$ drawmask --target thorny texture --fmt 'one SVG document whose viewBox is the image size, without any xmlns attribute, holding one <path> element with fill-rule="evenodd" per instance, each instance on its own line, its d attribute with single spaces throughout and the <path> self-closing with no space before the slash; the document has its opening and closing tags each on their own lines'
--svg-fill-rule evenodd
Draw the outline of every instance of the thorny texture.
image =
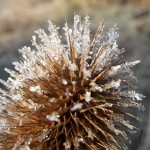
<svg viewBox="0 0 150 150">
<path fill-rule="evenodd" d="M 134 83 L 137 79 L 133 76 L 132 67 L 139 63 L 139 61 L 121 63 L 123 50 L 119 49 L 116 41 L 119 35 L 116 30 L 116 26 L 110 29 L 108 33 L 103 34 L 104 23 L 101 22 L 92 41 L 89 27 L 91 23 L 88 16 L 85 17 L 83 23 L 79 15 L 75 15 L 73 29 L 69 29 L 67 22 L 64 27 L 66 44 L 62 44 L 62 37 L 59 36 L 57 27 L 49 20 L 48 35 L 44 30 L 40 29 L 35 32 L 38 36 L 41 42 L 37 42 L 36 35 L 32 37 L 32 44 L 38 50 L 33 50 L 29 47 L 25 47 L 19 50 L 21 54 L 20 62 L 13 62 L 15 70 L 5 69 L 10 75 L 7 81 L 0 80 L 2 84 L 7 88 L 0 90 L 0 149 L 5 150 L 27 150 L 31 149 L 68 150 L 113 150 L 126 149 L 125 140 L 130 141 L 128 137 L 128 132 L 137 130 L 126 118 L 140 119 L 128 112 L 128 109 L 145 109 L 141 102 L 143 95 L 136 93 Z"/>
</svg>

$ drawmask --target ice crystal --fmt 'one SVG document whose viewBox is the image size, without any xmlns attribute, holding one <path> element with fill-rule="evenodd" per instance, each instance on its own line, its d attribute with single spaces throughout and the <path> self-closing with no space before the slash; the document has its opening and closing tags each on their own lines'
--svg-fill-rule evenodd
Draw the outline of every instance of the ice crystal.
<svg viewBox="0 0 150 150">
<path fill-rule="evenodd" d="M 48 120 L 58 122 L 59 121 L 59 117 L 60 117 L 58 113 L 57 112 L 53 112 L 53 114 L 49 115 L 46 116 L 46 117 Z"/>
<path fill-rule="evenodd" d="M 88 138 L 89 138 L 93 141 L 94 140 L 93 133 L 91 130 L 92 129 L 87 128 L 89 129 L 86 129 L 86 130 L 88 134 Z"/>
<path fill-rule="evenodd" d="M 88 104 L 91 100 L 91 92 L 86 92 L 85 96 L 85 100 Z"/>
<path fill-rule="evenodd" d="M 75 111 L 82 108 L 83 104 L 82 103 L 78 103 L 74 105 L 71 109 L 71 111 Z"/>
<path fill-rule="evenodd" d="M 140 110 L 144 110 L 141 100 L 145 97 L 137 92 L 134 84 L 137 80 L 132 71 L 133 67 L 141 61 L 127 62 L 122 62 L 121 59 L 124 50 L 119 48 L 117 44 L 117 40 L 119 36 L 116 25 L 104 35 L 104 24 L 101 22 L 93 39 L 91 37 L 90 28 L 91 22 L 89 16 L 86 16 L 83 21 L 79 15 L 75 15 L 73 27 L 71 30 L 66 22 L 63 29 L 65 32 L 64 36 L 59 36 L 59 28 L 49 21 L 48 34 L 42 29 L 37 30 L 32 37 L 32 44 L 35 49 L 26 46 L 19 50 L 21 57 L 19 62 L 13 62 L 14 67 L 13 71 L 5 67 L 5 71 L 11 76 L 5 81 L 0 78 L 0 83 L 7 87 L 4 89 L 0 89 L 0 149 L 10 149 L 14 150 L 21 149 L 48 149 L 52 150 L 57 149 L 80 149 L 93 150 L 102 149 L 111 150 L 128 149 L 125 145 L 124 139 L 129 141 L 128 134 L 136 131 L 136 127 L 133 126 L 130 117 L 139 120 L 139 118 L 129 113 L 127 108 Z M 67 42 L 63 42 L 65 38 Z"/>
<path fill-rule="evenodd" d="M 63 144 L 65 148 L 65 150 L 70 150 L 71 146 L 72 145 L 68 142 L 67 142 L 63 143 Z"/>
<path fill-rule="evenodd" d="M 34 87 L 32 85 L 29 90 L 33 92 L 37 92 L 37 93 L 41 94 L 41 89 L 39 85 Z"/>
<path fill-rule="evenodd" d="M 62 79 L 62 83 L 65 85 L 69 84 L 68 83 L 65 79 Z"/>
<path fill-rule="evenodd" d="M 73 63 L 69 65 L 69 70 L 73 72 L 77 70 L 77 68 L 76 64 Z"/>
</svg>

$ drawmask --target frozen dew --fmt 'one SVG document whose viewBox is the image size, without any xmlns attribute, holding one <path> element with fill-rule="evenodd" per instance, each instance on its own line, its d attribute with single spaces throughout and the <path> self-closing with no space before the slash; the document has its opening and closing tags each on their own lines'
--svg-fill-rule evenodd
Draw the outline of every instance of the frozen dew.
<svg viewBox="0 0 150 150">
<path fill-rule="evenodd" d="M 53 97 L 48 100 L 50 101 L 48 102 L 53 103 L 57 101 L 55 97 Z"/>
<path fill-rule="evenodd" d="M 73 107 L 72 106 L 70 110 L 73 111 L 75 111 L 82 108 L 83 107 L 83 103 L 79 103 L 75 104 Z"/>
<path fill-rule="evenodd" d="M 104 91 L 103 90 L 100 86 L 96 85 L 95 85 L 94 89 L 100 92 Z"/>
<path fill-rule="evenodd" d="M 116 41 L 119 36 L 118 32 L 116 30 L 117 28 L 118 30 L 117 25 L 116 23 L 113 28 L 112 27 L 108 33 L 107 32 L 109 39 L 109 41 L 113 42 Z"/>
<path fill-rule="evenodd" d="M 68 90 L 70 89 L 66 89 L 65 95 L 69 97 L 73 96 L 72 95 L 72 93 Z"/>
<path fill-rule="evenodd" d="M 62 83 L 63 85 L 67 85 L 68 84 L 67 80 L 63 79 L 62 78 Z"/>
<path fill-rule="evenodd" d="M 72 85 L 76 85 L 76 81 L 72 81 Z"/>
<path fill-rule="evenodd" d="M 76 64 L 74 63 L 70 63 L 69 68 L 69 70 L 73 72 L 77 70 L 78 69 Z"/>
<path fill-rule="evenodd" d="M 133 76 L 132 73 L 133 75 L 131 68 L 141 62 L 139 61 L 141 60 L 137 60 L 137 61 L 130 62 L 126 62 L 122 64 L 114 66 L 112 66 L 110 71 L 109 72 L 109 77 L 113 77 L 118 76 L 116 77 L 127 76 L 128 75 L 132 77 Z"/>
<path fill-rule="evenodd" d="M 90 128 L 87 128 L 86 131 L 88 134 L 88 138 L 92 140 L 93 142 L 94 139 L 92 131 Z"/>
<path fill-rule="evenodd" d="M 91 71 L 85 68 L 83 70 L 84 75 L 86 78 L 90 78 L 91 76 Z"/>
<path fill-rule="evenodd" d="M 138 100 L 136 101 L 141 101 L 143 97 L 144 98 L 146 97 L 141 94 L 134 92 L 136 91 L 130 90 L 132 91 L 121 91 L 119 92 L 120 96 L 131 98 L 133 101 Z"/>
<path fill-rule="evenodd" d="M 113 121 L 111 120 L 109 120 L 105 119 L 105 122 L 108 128 L 112 131 L 117 135 L 122 134 L 122 131 L 118 130 L 115 126 Z"/>
<path fill-rule="evenodd" d="M 131 62 L 126 62 L 126 64 L 125 62 L 126 66 L 132 67 L 140 63 L 142 61 L 139 60 L 138 60 Z"/>
<path fill-rule="evenodd" d="M 112 83 L 109 84 L 112 84 L 112 88 L 113 86 L 116 90 L 117 89 L 120 87 L 121 82 L 120 78 L 119 80 L 115 82 L 114 80 Z"/>
<path fill-rule="evenodd" d="M 65 148 L 65 150 L 70 150 L 71 146 L 70 142 L 66 141 L 68 142 L 63 143 L 63 145 Z"/>
<path fill-rule="evenodd" d="M 102 87 L 101 87 L 94 82 L 89 85 L 91 85 L 91 89 L 94 91 L 97 91 L 102 92 L 103 91 Z"/>
<path fill-rule="evenodd" d="M 19 81 L 16 79 L 16 80 L 10 77 L 9 77 L 7 81 L 9 85 L 10 83 L 11 87 L 11 90 L 18 90 L 20 85 Z"/>
<path fill-rule="evenodd" d="M 105 86 L 103 87 L 106 91 L 107 90 L 112 88 L 117 89 L 120 87 L 121 82 L 120 78 L 118 81 L 112 81 L 108 84 L 104 85 Z"/>
<path fill-rule="evenodd" d="M 105 103 L 105 107 L 112 107 L 114 105 L 111 103 Z"/>
<path fill-rule="evenodd" d="M 98 113 L 98 112 L 95 108 L 94 110 L 94 114 L 97 115 Z"/>
<path fill-rule="evenodd" d="M 78 142 L 81 143 L 79 142 L 84 143 L 84 139 L 82 138 L 78 138 Z"/>
<path fill-rule="evenodd" d="M 33 42 L 36 42 L 36 36 L 32 36 Z"/>
<path fill-rule="evenodd" d="M 113 131 L 115 130 L 115 128 L 114 124 L 112 120 L 109 120 L 105 119 L 105 121 L 107 125 L 108 128 Z"/>
<path fill-rule="evenodd" d="M 15 95 L 15 93 L 12 97 L 12 100 L 22 100 L 22 95 L 18 93 L 18 94 Z"/>
<path fill-rule="evenodd" d="M 110 74 L 110 76 L 116 75 L 118 71 L 121 67 L 121 65 L 116 65 L 118 66 L 113 66 L 111 67 L 111 71 L 109 72 Z"/>
<path fill-rule="evenodd" d="M 83 138 L 77 136 L 76 138 L 75 136 L 75 142 L 74 142 L 77 148 L 79 148 L 81 143 L 85 143 Z"/>
<path fill-rule="evenodd" d="M 4 85 L 5 86 L 7 86 L 8 83 L 5 81 L 1 79 L 0 78 L 0 83 Z"/>
<path fill-rule="evenodd" d="M 69 35 L 73 34 L 72 33 L 72 29 L 69 29 Z"/>
<path fill-rule="evenodd" d="M 29 90 L 32 92 L 35 92 L 39 94 L 43 94 L 42 93 L 41 89 L 39 85 L 35 86 L 31 86 Z"/>
<path fill-rule="evenodd" d="M 111 41 L 115 41 L 119 36 L 119 34 L 117 32 L 113 31 L 108 33 L 109 39 Z"/>
<path fill-rule="evenodd" d="M 40 108 L 40 105 L 36 103 L 35 103 L 30 99 L 26 102 L 28 102 L 28 108 L 33 109 L 35 111 L 37 111 L 38 108 Z"/>
<path fill-rule="evenodd" d="M 129 128 L 129 129 L 133 130 L 135 128 L 129 123 L 130 122 L 126 120 L 126 122 L 124 119 L 123 124 Z"/>
<path fill-rule="evenodd" d="M 50 121 L 58 122 L 59 121 L 59 117 L 60 117 L 58 113 L 57 112 L 53 112 L 51 115 L 47 115 L 46 118 Z"/>
<path fill-rule="evenodd" d="M 134 91 L 130 91 L 127 93 L 129 93 L 131 98 L 134 100 L 137 99 L 135 100 L 142 101 L 143 97 L 144 98 L 146 97 L 141 94 L 137 93 Z"/>
<path fill-rule="evenodd" d="M 86 92 L 85 96 L 85 100 L 88 104 L 91 100 L 91 92 Z"/>
</svg>

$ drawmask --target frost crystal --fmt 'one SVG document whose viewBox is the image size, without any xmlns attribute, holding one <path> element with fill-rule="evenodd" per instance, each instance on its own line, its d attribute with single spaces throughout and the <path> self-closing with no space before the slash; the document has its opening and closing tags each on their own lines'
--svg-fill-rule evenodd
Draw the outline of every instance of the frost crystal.
<svg viewBox="0 0 150 150">
<path fill-rule="evenodd" d="M 93 142 L 94 138 L 92 132 L 90 128 L 86 129 L 86 130 L 88 134 L 88 138 L 90 138 Z"/>
<path fill-rule="evenodd" d="M 112 81 L 108 84 L 104 85 L 103 89 L 107 90 L 108 89 L 112 88 L 117 89 L 120 87 L 121 80 L 120 79 L 117 81 Z"/>
<path fill-rule="evenodd" d="M 74 72 L 75 70 L 76 72 L 77 68 L 76 64 L 72 63 L 74 64 L 70 64 L 69 67 L 70 71 Z"/>
<path fill-rule="evenodd" d="M 68 83 L 65 79 L 62 79 L 62 83 L 65 85 L 69 84 Z"/>
<path fill-rule="evenodd" d="M 71 109 L 71 111 L 75 111 L 82 108 L 83 104 L 84 103 L 78 103 L 74 105 Z"/>
<path fill-rule="evenodd" d="M 12 100 L 20 100 L 22 98 L 21 94 L 15 94 L 17 95 L 13 95 Z"/>
<path fill-rule="evenodd" d="M 91 21 L 89 16 L 86 16 L 82 19 L 79 15 L 75 15 L 73 27 L 71 29 L 66 22 L 64 28 L 64 36 L 59 34 L 59 28 L 50 21 L 48 21 L 48 34 L 42 29 L 37 30 L 32 37 L 32 44 L 33 48 L 24 46 L 19 52 L 21 57 L 19 62 L 13 62 L 14 68 L 13 70 L 5 68 L 5 71 L 11 76 L 5 81 L 0 78 L 0 84 L 4 84 L 5 88 L 0 90 L 0 149 L 22 150 L 37 149 L 64 149 L 68 150 L 73 149 L 96 150 L 100 149 L 111 150 L 115 150 L 126 149 L 124 139 L 130 141 L 127 132 L 134 132 L 137 128 L 132 125 L 132 119 L 141 120 L 132 114 L 128 109 L 137 109 L 137 111 L 145 109 L 142 103 L 143 95 L 138 93 L 135 84 L 137 80 L 133 72 L 133 67 L 139 63 L 139 60 L 131 62 L 122 62 L 121 60 L 124 50 L 119 49 L 117 42 L 119 36 L 116 25 L 105 34 L 103 20 L 100 24 L 93 39 L 90 30 Z"/>
<path fill-rule="evenodd" d="M 83 72 L 85 77 L 91 77 L 91 73 L 89 69 L 88 71 L 85 67 L 83 70 Z"/>
<path fill-rule="evenodd" d="M 59 117 L 60 117 L 57 112 L 53 112 L 53 114 L 49 115 L 48 114 L 46 118 L 49 119 L 47 120 L 58 122 L 59 121 Z"/>
<path fill-rule="evenodd" d="M 91 92 L 86 92 L 85 96 L 85 100 L 88 104 L 91 100 Z"/>
<path fill-rule="evenodd" d="M 39 85 L 34 87 L 32 86 L 30 87 L 30 91 L 39 93 L 40 95 L 41 93 L 41 89 Z"/>
<path fill-rule="evenodd" d="M 71 144 L 68 142 L 66 142 L 63 144 L 65 148 L 65 150 L 69 150 L 71 148 Z"/>
<path fill-rule="evenodd" d="M 57 101 L 55 98 L 56 97 L 53 97 L 49 99 L 49 102 L 53 103 Z"/>
</svg>

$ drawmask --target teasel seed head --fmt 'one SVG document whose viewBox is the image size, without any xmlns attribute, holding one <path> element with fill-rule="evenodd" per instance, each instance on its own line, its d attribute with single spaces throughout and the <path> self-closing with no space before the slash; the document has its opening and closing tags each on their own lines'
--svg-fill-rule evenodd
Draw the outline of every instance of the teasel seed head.
<svg viewBox="0 0 150 150">
<path fill-rule="evenodd" d="M 5 69 L 10 75 L 7 81 L 1 80 L 0 81 L 6 88 L 0 90 L 0 149 L 6 149 L 19 150 L 24 149 L 28 150 L 31 149 L 68 150 L 73 149 L 96 150 L 100 149 L 111 150 L 127 149 L 125 140 L 130 141 L 127 132 L 137 130 L 126 118 L 133 118 L 138 120 L 139 118 L 127 112 L 129 108 L 145 109 L 141 102 L 143 96 L 135 91 L 134 83 L 136 79 L 133 75 L 132 68 L 141 61 L 127 62 L 121 62 L 123 50 L 118 48 L 117 39 L 119 35 L 116 30 L 116 25 L 105 34 L 103 32 L 104 26 L 103 22 L 101 22 L 93 39 L 92 40 L 89 27 L 91 23 L 87 15 L 82 23 L 80 15 L 75 15 L 73 29 L 70 29 L 66 22 L 64 29 L 65 33 L 65 37 L 61 37 L 58 32 L 58 28 L 49 20 L 48 35 L 42 28 L 35 32 L 41 41 L 37 41 L 36 36 L 32 36 L 32 44 L 37 50 L 25 47 L 19 50 L 21 57 L 19 62 L 14 62 L 14 70 Z M 65 44 L 62 43 L 62 38 L 67 40 Z"/>
</svg>

